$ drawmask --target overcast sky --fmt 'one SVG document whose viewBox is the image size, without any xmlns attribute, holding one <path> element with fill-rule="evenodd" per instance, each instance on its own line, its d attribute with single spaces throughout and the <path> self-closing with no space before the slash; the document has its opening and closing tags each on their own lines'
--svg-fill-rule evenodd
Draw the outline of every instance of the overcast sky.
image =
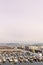
<svg viewBox="0 0 43 65">
<path fill-rule="evenodd" d="M 3 42 L 9 42 L 22 41 L 27 41 L 25 40 L 34 41 L 43 42 L 43 0 L 0 0 L 0 43 Z"/>
</svg>

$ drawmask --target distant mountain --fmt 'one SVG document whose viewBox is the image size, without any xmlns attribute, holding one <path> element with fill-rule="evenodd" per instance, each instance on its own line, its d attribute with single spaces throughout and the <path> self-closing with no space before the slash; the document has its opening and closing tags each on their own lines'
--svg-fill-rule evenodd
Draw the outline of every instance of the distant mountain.
<svg viewBox="0 0 43 65">
<path fill-rule="evenodd" d="M 24 45 L 28 46 L 29 45 L 43 45 L 43 43 L 30 43 L 24 42 L 26 43 L 21 42 L 23 43 L 0 43 L 0 46 L 15 46 Z"/>
<path fill-rule="evenodd" d="M 7 45 L 14 46 L 25 45 L 23 46 L 27 45 L 25 46 L 32 45 L 43 45 L 43 43 L 30 43 L 32 44 L 28 43 L 7 43 Z"/>
<path fill-rule="evenodd" d="M 18 43 L 8 43 L 5 45 L 12 46 L 18 46 L 20 44 Z"/>
<path fill-rule="evenodd" d="M 43 45 L 43 43 L 33 43 L 33 45 Z"/>
<path fill-rule="evenodd" d="M 0 43 L 0 46 L 18 46 L 20 44 L 18 43 Z"/>
</svg>

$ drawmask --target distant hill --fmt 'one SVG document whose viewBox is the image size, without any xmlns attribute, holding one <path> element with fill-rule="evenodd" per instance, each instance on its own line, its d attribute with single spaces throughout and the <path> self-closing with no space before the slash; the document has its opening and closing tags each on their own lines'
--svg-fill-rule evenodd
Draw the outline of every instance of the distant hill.
<svg viewBox="0 0 43 65">
<path fill-rule="evenodd" d="M 0 43 L 0 46 L 15 46 L 24 45 L 28 46 L 29 45 L 43 45 L 43 43 L 30 43 L 32 44 L 28 43 Z"/>
</svg>

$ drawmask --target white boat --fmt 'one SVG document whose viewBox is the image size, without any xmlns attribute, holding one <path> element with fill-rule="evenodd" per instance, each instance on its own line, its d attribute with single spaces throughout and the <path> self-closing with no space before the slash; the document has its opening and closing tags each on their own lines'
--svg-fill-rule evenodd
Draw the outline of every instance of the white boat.
<svg viewBox="0 0 43 65">
<path fill-rule="evenodd" d="M 4 57 L 2 58 L 3 62 L 6 62 L 6 58 Z"/>
<path fill-rule="evenodd" d="M 2 63 L 2 59 L 0 57 L 0 65 Z"/>
<path fill-rule="evenodd" d="M 9 62 L 13 62 L 13 59 L 11 58 L 9 58 Z"/>
<path fill-rule="evenodd" d="M 14 58 L 14 63 L 17 63 L 18 61 L 18 59 L 16 58 Z"/>
<path fill-rule="evenodd" d="M 25 62 L 29 62 L 27 61 L 29 60 L 24 58 L 23 61 Z"/>
</svg>

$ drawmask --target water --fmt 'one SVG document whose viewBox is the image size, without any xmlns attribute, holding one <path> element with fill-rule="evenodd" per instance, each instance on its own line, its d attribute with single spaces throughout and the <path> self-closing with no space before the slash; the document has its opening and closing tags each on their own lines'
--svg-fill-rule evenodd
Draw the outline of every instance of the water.
<svg viewBox="0 0 43 65">
<path fill-rule="evenodd" d="M 43 65 L 43 62 L 32 62 L 34 63 L 26 62 L 28 63 L 21 62 L 23 63 L 18 62 L 17 64 L 11 63 L 8 62 L 8 61 L 5 63 L 0 64 L 3 65 Z"/>
</svg>

